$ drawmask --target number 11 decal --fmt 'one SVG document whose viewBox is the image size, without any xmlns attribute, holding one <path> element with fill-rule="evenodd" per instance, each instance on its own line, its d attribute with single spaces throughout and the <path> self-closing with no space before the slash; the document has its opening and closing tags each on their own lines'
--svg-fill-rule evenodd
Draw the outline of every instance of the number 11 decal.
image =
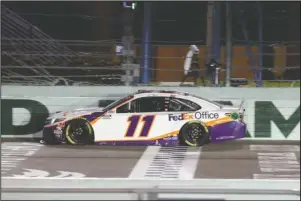
<svg viewBox="0 0 301 201">
<path fill-rule="evenodd" d="M 128 118 L 128 122 L 130 122 L 128 128 L 126 132 L 125 137 L 134 137 L 135 133 L 136 130 L 139 123 L 142 122 L 143 124 L 142 129 L 139 135 L 139 137 L 147 137 L 151 129 L 152 125 L 154 121 L 155 115 L 149 115 L 145 116 L 141 119 L 142 116 L 140 115 L 133 115 Z"/>
</svg>

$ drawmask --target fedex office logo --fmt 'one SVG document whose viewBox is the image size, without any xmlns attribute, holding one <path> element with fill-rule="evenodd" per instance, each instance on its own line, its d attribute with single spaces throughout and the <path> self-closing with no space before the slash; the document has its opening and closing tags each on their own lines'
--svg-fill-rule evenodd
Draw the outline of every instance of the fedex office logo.
<svg viewBox="0 0 301 201">
<path fill-rule="evenodd" d="M 213 119 L 217 119 L 219 118 L 219 114 L 217 113 L 201 112 L 197 112 L 193 114 L 179 114 L 173 115 L 175 114 L 169 114 L 168 117 L 169 121 L 179 121 L 183 120 L 198 119 L 196 120 L 201 119 L 209 119 L 209 120 Z"/>
<path fill-rule="evenodd" d="M 186 120 L 193 119 L 193 114 L 179 114 L 175 115 L 173 114 L 169 114 L 168 119 L 169 117 L 169 121 L 175 121 Z"/>
</svg>

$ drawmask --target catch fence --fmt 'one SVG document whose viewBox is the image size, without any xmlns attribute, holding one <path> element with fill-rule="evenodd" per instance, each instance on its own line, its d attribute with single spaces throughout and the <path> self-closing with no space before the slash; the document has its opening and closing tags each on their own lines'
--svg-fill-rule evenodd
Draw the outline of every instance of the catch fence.
<svg viewBox="0 0 301 201">
<path fill-rule="evenodd" d="M 18 85 L 44 85 L 48 86 L 61 85 L 124 85 L 130 79 L 130 85 L 140 85 L 142 80 L 140 79 L 145 72 L 142 54 L 141 42 L 137 41 L 133 48 L 134 58 L 131 65 L 124 65 L 125 56 L 122 56 L 122 40 L 85 41 L 79 40 L 57 40 L 46 34 L 37 27 L 2 5 L 1 10 L 1 80 L 3 84 Z M 233 40 L 231 74 L 233 86 L 255 86 L 255 78 L 258 73 L 262 74 L 263 87 L 300 87 L 300 41 L 290 42 L 271 41 L 250 43 L 243 40 Z M 191 77 L 185 83 L 181 83 L 184 75 L 184 63 L 186 55 L 192 42 L 185 43 L 161 41 L 152 41 L 150 60 L 148 72 L 152 85 L 169 85 L 178 86 L 182 84 L 214 86 L 224 86 L 226 64 L 226 54 L 225 41 L 221 40 L 220 55 L 217 59 L 220 64 L 214 77 L 208 67 L 209 53 L 213 46 L 205 46 L 203 41 L 193 41 L 199 47 L 199 66 L 200 74 L 205 80 L 199 79 L 194 84 Z"/>
<path fill-rule="evenodd" d="M 1 37 L 2 50 L 1 55 L 2 75 L 2 83 L 11 84 L 40 85 L 123 85 L 123 78 L 125 75 L 125 69 L 122 64 L 123 56 L 115 52 L 121 41 L 76 41 L 56 40 L 52 43 L 53 39 L 25 39 L 6 37 Z M 232 69 L 231 77 L 237 80 L 247 80 L 247 86 L 255 86 L 254 81 L 254 64 L 250 63 L 251 57 L 257 64 L 259 56 L 263 57 L 262 78 L 264 88 L 269 86 L 276 87 L 284 86 L 287 87 L 298 87 L 300 82 L 300 46 L 299 42 L 287 44 L 283 43 L 265 44 L 265 52 L 259 55 L 256 44 L 253 45 L 251 55 L 247 45 L 234 45 L 232 49 L 233 50 Z M 190 45 L 152 45 L 152 52 L 151 65 L 149 72 L 152 84 L 178 85 L 181 83 L 184 73 L 183 69 L 185 57 Z M 211 78 L 208 74 L 207 59 L 206 51 L 208 46 L 199 46 L 200 69 L 201 75 L 205 77 L 206 84 L 210 86 Z M 135 58 L 132 76 L 137 78 L 139 85 L 139 77 L 143 70 L 141 63 L 141 50 L 140 45 L 135 45 Z M 222 45 L 221 50 L 219 77 L 219 85 L 223 85 L 225 75 L 224 71 L 225 67 L 225 49 Z M 188 79 L 188 85 L 193 79 Z M 53 47 L 48 44 L 55 44 Z"/>
</svg>

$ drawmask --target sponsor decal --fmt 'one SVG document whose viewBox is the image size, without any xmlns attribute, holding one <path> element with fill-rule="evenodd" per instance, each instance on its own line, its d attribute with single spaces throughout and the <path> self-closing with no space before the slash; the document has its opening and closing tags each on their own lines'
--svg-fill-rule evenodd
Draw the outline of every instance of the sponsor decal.
<svg viewBox="0 0 301 201">
<path fill-rule="evenodd" d="M 197 119 L 217 119 L 219 118 L 219 114 L 218 113 L 202 112 L 197 112 L 194 114 L 194 118 Z"/>
<path fill-rule="evenodd" d="M 239 119 L 240 115 L 237 113 L 231 113 L 230 116 L 231 119 L 235 120 Z"/>
<path fill-rule="evenodd" d="M 178 114 L 169 114 L 168 117 L 169 121 L 176 121 L 187 120 L 191 120 L 196 119 L 194 120 L 207 119 L 217 119 L 219 118 L 219 114 L 218 113 L 202 112 L 195 112 L 197 113 L 189 114 L 184 114 L 186 113 Z"/>
<path fill-rule="evenodd" d="M 189 120 L 193 119 L 193 114 L 186 114 L 182 113 L 184 114 L 169 114 L 168 116 L 168 120 L 171 121 L 178 121 L 185 120 Z"/>
</svg>

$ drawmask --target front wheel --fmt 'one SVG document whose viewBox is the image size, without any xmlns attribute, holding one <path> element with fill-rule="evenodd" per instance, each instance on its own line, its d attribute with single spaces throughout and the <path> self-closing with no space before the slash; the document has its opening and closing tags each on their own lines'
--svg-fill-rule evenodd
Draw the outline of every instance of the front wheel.
<svg viewBox="0 0 301 201">
<path fill-rule="evenodd" d="M 89 122 L 84 119 L 78 118 L 80 119 L 74 119 L 70 121 L 67 125 L 65 130 L 65 134 L 66 140 L 68 144 L 77 145 L 84 145 L 93 143 L 93 130 Z"/>
<path fill-rule="evenodd" d="M 200 122 L 187 122 L 189 123 L 185 124 L 181 130 L 179 137 L 180 141 L 180 145 L 189 146 L 202 146 L 209 143 L 209 131 L 207 127 L 207 126 Z"/>
</svg>

